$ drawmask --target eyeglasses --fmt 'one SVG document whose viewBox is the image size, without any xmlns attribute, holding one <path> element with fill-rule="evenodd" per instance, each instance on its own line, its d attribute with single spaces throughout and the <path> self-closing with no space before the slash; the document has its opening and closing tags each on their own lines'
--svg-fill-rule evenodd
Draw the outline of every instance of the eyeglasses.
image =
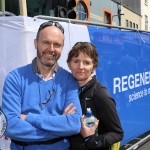
<svg viewBox="0 0 150 150">
<path fill-rule="evenodd" d="M 47 104 L 52 98 L 55 93 L 55 88 L 54 90 L 53 88 L 51 93 L 49 89 L 48 91 L 49 93 L 49 95 L 48 99 L 43 102 L 40 104 L 39 105 L 41 109 L 41 110 L 45 109 L 45 108 Z"/>
<path fill-rule="evenodd" d="M 77 42 L 74 46 L 74 47 L 78 45 L 79 44 L 87 44 L 93 47 L 95 47 L 95 45 L 89 42 Z"/>
<path fill-rule="evenodd" d="M 51 26 L 55 26 L 60 29 L 63 34 L 64 34 L 64 29 L 61 24 L 57 23 L 59 22 L 47 21 L 49 22 L 44 22 L 44 23 L 40 25 L 38 32 L 45 28 L 46 27 Z"/>
<path fill-rule="evenodd" d="M 38 78 L 38 86 L 40 101 L 39 106 L 41 110 L 44 110 L 48 102 L 51 100 L 55 93 L 56 92 L 54 84 L 54 79 L 51 80 L 53 80 L 52 83 L 53 81 L 52 86 L 52 91 L 48 90 L 48 94 L 49 94 L 48 98 L 43 102 L 42 103 L 41 96 L 40 85 L 39 80 L 39 76 Z"/>
</svg>

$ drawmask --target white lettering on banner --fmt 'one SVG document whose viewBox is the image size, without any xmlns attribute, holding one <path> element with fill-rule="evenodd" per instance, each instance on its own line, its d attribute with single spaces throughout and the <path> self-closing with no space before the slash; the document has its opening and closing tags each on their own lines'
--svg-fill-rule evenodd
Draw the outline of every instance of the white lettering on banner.
<svg viewBox="0 0 150 150">
<path fill-rule="evenodd" d="M 133 94 L 129 95 L 129 102 L 130 102 L 143 97 L 143 91 L 141 91 L 136 93 L 134 92 Z"/>
<path fill-rule="evenodd" d="M 128 78 L 129 88 L 132 89 L 134 88 L 134 81 L 133 80 L 134 80 L 134 76 L 133 75 L 129 75 L 129 77 Z M 130 83 L 132 83 L 132 85 Z M 131 79 L 132 78 L 132 80 Z M 132 81 L 130 82 L 130 81 Z"/>
<path fill-rule="evenodd" d="M 122 91 L 124 91 L 128 90 L 128 87 L 124 87 L 127 85 L 127 76 L 123 76 L 122 79 Z"/>
<path fill-rule="evenodd" d="M 117 77 L 113 79 L 114 88 L 113 89 L 113 94 L 116 94 L 118 92 L 122 92 L 132 89 L 145 85 L 150 84 L 150 70 L 149 72 L 145 72 L 141 73 L 131 74 L 128 76 Z M 144 88 L 143 90 L 136 92 L 134 91 L 133 93 L 129 94 L 129 102 L 131 102 L 141 98 L 145 96 L 150 95 L 150 88 Z"/>
<path fill-rule="evenodd" d="M 140 75 L 140 86 L 145 85 L 144 80 L 144 71 L 142 76 L 142 72 Z"/>
<path fill-rule="evenodd" d="M 144 85 L 150 84 L 150 70 L 149 72 L 137 73 L 133 75 L 134 74 L 131 74 L 128 76 L 117 77 L 113 79 L 113 94 L 116 94 L 118 92 L 122 92 L 126 91 L 130 89 L 136 88 Z"/>
<path fill-rule="evenodd" d="M 129 102 L 131 102 L 138 99 L 148 95 L 150 94 L 150 88 L 146 89 L 144 87 L 144 89 L 140 91 L 135 93 L 135 90 L 134 93 L 129 95 Z"/>
<path fill-rule="evenodd" d="M 118 92 L 121 92 L 121 86 L 120 88 L 121 80 L 118 76 L 117 78 L 114 78 L 113 83 L 114 86 L 113 91 L 114 95 L 116 92 L 117 87 L 118 88 Z"/>
<path fill-rule="evenodd" d="M 149 84 L 150 83 L 149 80 L 149 72 L 145 72 L 145 78 L 146 84 Z"/>
<path fill-rule="evenodd" d="M 135 87 L 139 87 L 140 86 L 139 81 L 140 81 L 139 78 L 139 74 L 135 74 Z"/>
</svg>

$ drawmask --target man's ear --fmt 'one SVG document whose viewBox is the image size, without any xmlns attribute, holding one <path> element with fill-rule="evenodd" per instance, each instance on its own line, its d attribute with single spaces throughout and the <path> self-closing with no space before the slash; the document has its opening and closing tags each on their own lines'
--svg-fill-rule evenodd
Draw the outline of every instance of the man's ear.
<svg viewBox="0 0 150 150">
<path fill-rule="evenodd" d="M 34 46 L 36 50 L 37 48 L 37 39 L 34 39 Z"/>
</svg>

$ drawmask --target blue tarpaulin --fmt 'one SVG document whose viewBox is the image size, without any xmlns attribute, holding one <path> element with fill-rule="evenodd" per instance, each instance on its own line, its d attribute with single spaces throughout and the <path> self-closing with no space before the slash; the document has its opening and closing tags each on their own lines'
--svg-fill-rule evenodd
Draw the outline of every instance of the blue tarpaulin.
<svg viewBox="0 0 150 150">
<path fill-rule="evenodd" d="M 150 121 L 149 117 L 150 111 L 150 34 L 138 32 L 128 31 L 115 30 L 106 28 L 101 28 L 89 26 L 88 28 L 91 42 L 95 45 L 99 54 L 99 65 L 96 71 L 96 75 L 98 79 L 102 84 L 106 86 L 110 93 L 112 97 L 116 100 L 117 108 L 121 121 L 121 123 L 125 133 L 125 135 L 121 143 L 123 145 L 128 142 L 132 140 L 142 134 L 146 132 L 150 129 Z"/>
</svg>

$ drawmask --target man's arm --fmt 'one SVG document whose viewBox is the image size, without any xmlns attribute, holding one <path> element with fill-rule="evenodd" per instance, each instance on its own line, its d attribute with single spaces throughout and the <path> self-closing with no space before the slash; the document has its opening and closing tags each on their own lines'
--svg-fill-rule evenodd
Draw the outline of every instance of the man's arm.
<svg viewBox="0 0 150 150">
<path fill-rule="evenodd" d="M 68 105 L 65 109 L 63 113 L 64 114 L 74 114 L 76 109 L 76 107 L 72 105 L 74 104 L 72 103 Z M 27 115 L 23 114 L 20 115 L 22 116 L 20 116 L 22 120 L 25 120 Z"/>
<path fill-rule="evenodd" d="M 41 129 L 46 130 L 56 135 L 61 136 L 69 136 L 74 134 L 78 134 L 80 132 L 81 124 L 80 120 L 81 116 L 81 109 L 80 102 L 78 97 L 78 93 L 77 84 L 73 83 L 69 84 L 67 85 L 69 85 L 68 88 L 69 90 L 66 91 L 65 97 L 65 101 L 64 110 L 71 102 L 76 108 L 75 113 L 73 114 L 66 114 L 54 116 L 40 114 L 28 113 L 25 121 L 29 122 L 31 124 L 36 127 Z"/>
<path fill-rule="evenodd" d="M 27 99 L 23 99 L 24 90 L 21 89 L 22 85 L 21 79 L 17 79 L 21 77 L 15 72 L 16 73 L 13 72 L 8 74 L 6 78 L 3 91 L 2 102 L 2 109 L 6 116 L 8 121 L 8 124 L 7 129 L 5 135 L 12 139 L 22 141 L 42 141 L 50 139 L 57 138 L 61 136 L 67 136 L 73 134 L 75 134 L 80 131 L 80 123 L 81 109 L 76 90 L 68 93 L 70 94 L 66 96 L 66 104 L 65 102 L 64 107 L 65 109 L 67 105 L 72 102 L 72 98 L 73 100 L 74 105 L 78 108 L 75 114 L 57 115 L 50 116 L 42 115 L 41 119 L 41 115 L 37 115 L 30 113 L 26 116 L 32 121 L 30 122 L 35 122 L 32 124 L 29 122 L 25 121 L 20 118 L 21 113 L 23 109 L 22 106 L 25 101 L 26 105 L 26 108 L 30 108 L 32 106 L 28 106 L 28 102 L 32 101 L 32 99 L 31 99 L 27 101 L 28 97 L 25 98 Z M 50 130 L 45 130 L 45 127 L 49 129 Z M 63 114 L 63 110 L 62 108 L 62 112 Z M 24 85 L 23 88 L 25 88 Z M 75 96 L 74 94 L 75 91 Z M 73 94 L 74 96 L 71 95 Z M 40 122 L 39 124 L 37 123 Z"/>
<path fill-rule="evenodd" d="M 3 90 L 2 103 L 2 109 L 6 116 L 8 124 L 7 129 L 5 133 L 6 136 L 12 139 L 22 141 L 40 141 L 48 139 L 58 138 L 59 137 L 51 133 L 38 128 L 25 121 L 23 121 L 20 117 L 21 111 L 20 88 L 16 82 L 15 83 L 14 75 L 13 77 L 11 73 L 6 77 L 6 79 Z"/>
</svg>

